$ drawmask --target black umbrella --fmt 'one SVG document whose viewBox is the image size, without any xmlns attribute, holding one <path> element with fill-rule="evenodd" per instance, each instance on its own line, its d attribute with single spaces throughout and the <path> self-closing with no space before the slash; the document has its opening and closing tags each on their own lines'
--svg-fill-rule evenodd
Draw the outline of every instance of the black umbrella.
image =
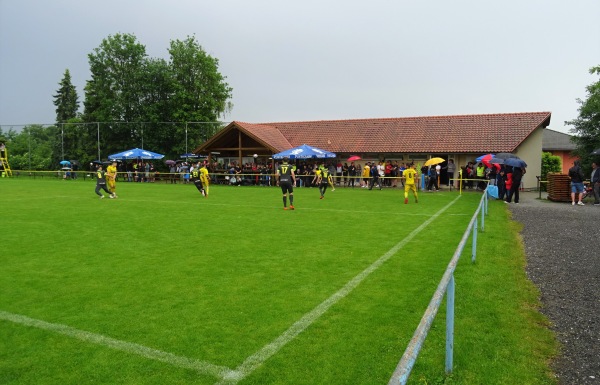
<svg viewBox="0 0 600 385">
<path fill-rule="evenodd" d="M 591 151 L 590 155 L 600 155 L 600 148 L 599 148 L 597 149 L 595 149 L 592 153 Z"/>
<path fill-rule="evenodd" d="M 511 153 L 497 153 L 496 155 L 495 153 L 495 158 L 500 159 L 517 158 L 518 158 L 517 156 Z"/>
<path fill-rule="evenodd" d="M 522 168 L 526 168 L 527 166 L 526 162 L 519 158 L 509 158 L 504 160 L 505 164 L 505 165 L 509 166 Z"/>
</svg>

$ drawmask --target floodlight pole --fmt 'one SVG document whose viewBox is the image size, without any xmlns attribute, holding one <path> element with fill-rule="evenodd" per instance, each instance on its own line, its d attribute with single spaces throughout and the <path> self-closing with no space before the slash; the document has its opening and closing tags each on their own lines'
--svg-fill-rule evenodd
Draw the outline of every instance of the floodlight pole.
<svg viewBox="0 0 600 385">
<path fill-rule="evenodd" d="M 64 123 L 61 123 L 61 160 L 64 160 Z"/>
<path fill-rule="evenodd" d="M 97 138 L 98 156 L 98 161 L 101 161 L 100 142 L 100 124 L 101 123 L 97 122 Z"/>
<path fill-rule="evenodd" d="M 29 170 L 31 170 L 31 130 L 32 129 L 28 128 L 28 154 Z"/>
<path fill-rule="evenodd" d="M 185 127 L 185 153 L 188 154 L 188 123 L 186 120 Z"/>
</svg>

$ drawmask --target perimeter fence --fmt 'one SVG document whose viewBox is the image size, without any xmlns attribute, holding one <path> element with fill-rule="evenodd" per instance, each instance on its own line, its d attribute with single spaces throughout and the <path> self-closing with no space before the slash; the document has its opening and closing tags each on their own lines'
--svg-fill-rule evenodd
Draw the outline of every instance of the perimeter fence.
<svg viewBox="0 0 600 385">
<path fill-rule="evenodd" d="M 454 311 L 455 287 L 454 272 L 468 239 L 472 234 L 471 260 L 475 263 L 477 247 L 478 216 L 481 215 L 480 231 L 484 231 L 485 216 L 488 212 L 488 195 L 486 189 L 470 222 L 450 262 L 447 267 L 437 288 L 408 346 L 387 385 L 406 384 L 415 363 L 444 297 L 446 294 L 446 341 L 445 370 L 446 374 L 451 373 L 453 368 L 454 334 Z"/>
<path fill-rule="evenodd" d="M 223 170 L 209 173 L 211 184 L 242 186 L 276 186 L 276 175 L 270 172 L 264 173 L 246 172 L 239 174 L 234 174 Z M 139 170 L 141 171 L 117 172 L 117 180 L 125 182 L 178 183 L 187 183 L 191 180 L 189 172 L 168 172 Z M 96 179 L 95 166 L 88 166 L 89 170 L 75 170 L 68 167 L 53 171 L 27 170 L 12 170 L 12 176 L 17 177 L 37 179 L 49 178 L 70 180 L 89 179 Z M 379 177 L 377 182 L 373 183 L 371 178 L 344 176 L 332 176 L 331 187 L 360 188 L 370 188 L 372 183 L 374 189 L 404 188 L 404 184 L 401 178 L 393 177 Z M 437 190 L 458 190 L 462 184 L 462 190 L 476 190 L 483 191 L 483 188 L 476 187 L 476 183 L 481 183 L 482 179 L 455 179 L 452 184 L 440 184 Z M 313 173 L 309 175 L 298 175 L 295 187 L 299 188 L 316 186 Z M 425 177 L 424 182 L 418 185 L 420 191 L 426 191 L 428 177 Z"/>
</svg>

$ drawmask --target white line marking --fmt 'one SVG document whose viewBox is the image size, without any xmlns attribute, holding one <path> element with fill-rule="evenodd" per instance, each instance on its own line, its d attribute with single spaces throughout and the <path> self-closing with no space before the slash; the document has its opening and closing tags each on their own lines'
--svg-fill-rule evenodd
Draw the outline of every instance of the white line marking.
<svg viewBox="0 0 600 385">
<path fill-rule="evenodd" d="M 52 323 L 0 310 L 0 319 L 23 325 L 51 331 L 87 342 L 134 354 L 150 359 L 166 363 L 176 367 L 193 370 L 200 374 L 211 375 L 221 379 L 217 385 L 236 384 L 249 375 L 283 347 L 311 325 L 331 307 L 350 293 L 367 277 L 398 252 L 404 245 L 410 241 L 440 215 L 456 202 L 461 197 L 460 195 L 424 222 L 372 264 L 356 276 L 339 290 L 304 316 L 273 341 L 249 357 L 239 366 L 235 370 L 203 361 L 193 359 L 154 349 L 137 344 L 119 340 L 98 334 L 84 331 L 65 325 Z"/>
<path fill-rule="evenodd" d="M 84 341 L 121 351 L 134 354 L 150 359 L 166 363 L 176 367 L 193 370 L 200 374 L 206 374 L 221 378 L 230 376 L 231 369 L 226 367 L 215 365 L 207 362 L 196 360 L 143 346 L 138 344 L 122 341 L 105 336 L 77 329 L 64 325 L 51 323 L 21 315 L 11 313 L 0 310 L 0 319 L 23 325 L 51 331 Z"/>
<path fill-rule="evenodd" d="M 344 298 L 352 291 L 368 276 L 379 268 L 382 264 L 388 260 L 440 215 L 457 201 L 460 197 L 460 195 L 423 223 L 368 267 L 351 280 L 337 292 L 324 301 L 296 322 L 282 334 L 274 340 L 252 355 L 247 358 L 243 363 L 234 370 L 227 373 L 223 376 L 222 380 L 216 383 L 218 385 L 229 385 L 236 384 L 249 375 L 283 347 L 312 324 L 331 307 L 339 301 Z"/>
</svg>

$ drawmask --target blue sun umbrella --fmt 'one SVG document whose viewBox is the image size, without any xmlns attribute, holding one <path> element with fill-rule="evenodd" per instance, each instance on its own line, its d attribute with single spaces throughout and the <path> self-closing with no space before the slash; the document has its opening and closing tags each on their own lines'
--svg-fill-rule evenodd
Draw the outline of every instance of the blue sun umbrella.
<svg viewBox="0 0 600 385">
<path fill-rule="evenodd" d="M 69 165 L 70 167 L 71 163 L 71 162 L 67 160 L 63 160 L 59 162 L 59 164 L 65 166 Z"/>
<path fill-rule="evenodd" d="M 164 155 L 156 153 L 150 151 L 137 148 L 129 150 L 119 153 L 110 155 L 107 157 L 111 160 L 139 159 L 143 159 L 152 160 L 163 159 Z"/>
<path fill-rule="evenodd" d="M 307 159 L 316 158 L 320 159 L 331 158 L 335 158 L 336 154 L 331 152 L 304 144 L 302 145 L 273 155 L 273 159 L 282 159 L 287 156 L 290 159 Z"/>
</svg>

